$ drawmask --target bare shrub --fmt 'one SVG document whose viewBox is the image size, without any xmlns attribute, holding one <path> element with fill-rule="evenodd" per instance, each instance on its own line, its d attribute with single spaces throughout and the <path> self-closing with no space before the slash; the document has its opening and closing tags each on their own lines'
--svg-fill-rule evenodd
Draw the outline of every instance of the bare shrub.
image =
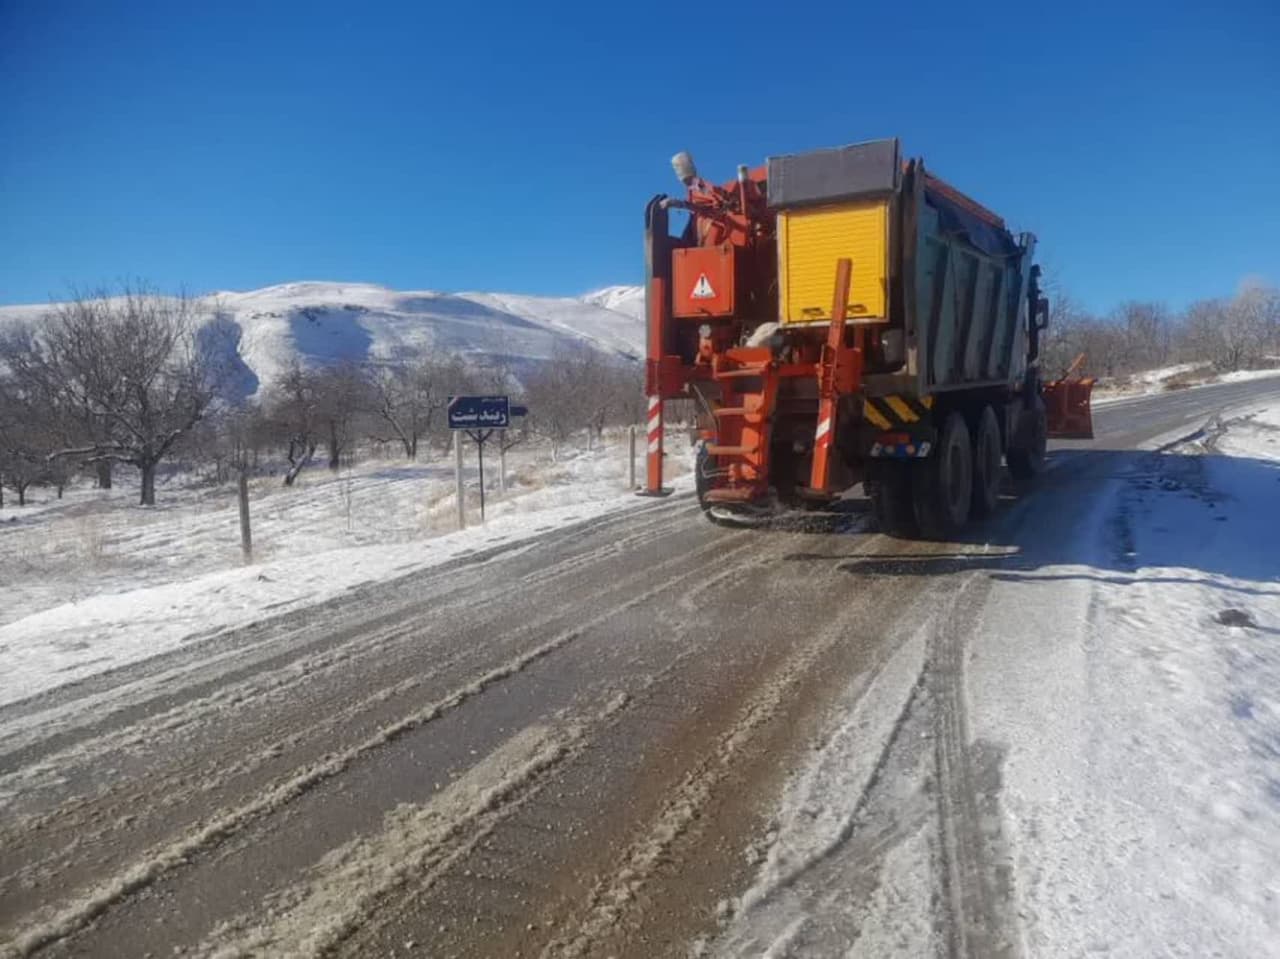
<svg viewBox="0 0 1280 959">
<path fill-rule="evenodd" d="M 560 348 L 555 355 L 534 374 L 526 378 L 526 397 L 533 429 L 551 442 L 554 458 L 558 458 L 561 449 L 575 433 L 586 429 L 589 437 L 598 438 L 606 426 L 632 421 L 639 408 L 639 374 L 634 366 L 613 361 L 598 351 L 584 345 L 568 345 Z"/>
</svg>

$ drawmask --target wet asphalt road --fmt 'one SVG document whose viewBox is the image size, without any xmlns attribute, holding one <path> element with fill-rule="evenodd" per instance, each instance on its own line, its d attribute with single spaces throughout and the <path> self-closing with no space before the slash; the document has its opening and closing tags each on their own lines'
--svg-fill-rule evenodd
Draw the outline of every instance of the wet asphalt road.
<svg viewBox="0 0 1280 959">
<path fill-rule="evenodd" d="M 350 594 L 329 604 L 194 643 L 171 654 L 0 710 L 0 955 L 684 955 L 700 937 L 715 948 L 728 903 L 753 880 L 753 859 L 788 776 L 851 690 L 870 689 L 897 649 L 945 608 L 957 623 L 982 606 L 982 576 L 963 560 L 999 547 L 1047 564 L 1081 508 L 1140 446 L 1166 434 L 1190 433 L 1217 411 L 1280 391 L 1280 380 L 1263 380 L 1128 400 L 1098 408 L 1095 441 L 1056 446 L 1051 471 L 1032 491 L 1012 491 L 997 517 L 956 544 L 898 542 L 870 531 L 861 501 L 848 512 L 735 531 L 706 524 L 688 496 L 652 503 Z M 980 763 L 968 753 L 958 685 L 963 629 L 930 641 L 917 688 L 929 691 L 898 725 L 917 723 L 940 746 L 932 753 L 886 751 L 885 768 L 920 778 L 938 797 L 919 808 L 938 848 L 938 892 L 925 901 L 945 953 L 1009 955 L 1000 885 L 945 878 L 981 874 Z M 845 883 L 844 910 L 874 887 L 875 865 L 907 817 L 898 807 L 871 849 L 860 834 L 848 836 L 848 869 L 821 874 L 826 885 Z M 866 796 L 869 818 L 900 803 L 882 779 Z M 817 952 L 847 943 L 837 922 Z"/>
</svg>

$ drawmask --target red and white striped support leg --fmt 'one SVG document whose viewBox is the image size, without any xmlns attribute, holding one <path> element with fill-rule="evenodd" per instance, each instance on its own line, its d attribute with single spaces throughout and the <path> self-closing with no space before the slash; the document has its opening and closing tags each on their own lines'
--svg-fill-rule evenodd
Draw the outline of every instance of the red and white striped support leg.
<svg viewBox="0 0 1280 959">
<path fill-rule="evenodd" d="M 818 422 L 815 433 L 815 443 L 811 467 L 810 490 L 826 494 L 830 483 L 831 448 L 835 430 L 839 390 L 837 378 L 842 363 L 850 362 L 854 357 L 848 357 L 843 342 L 852 267 L 850 259 L 842 258 L 837 261 L 836 278 L 830 327 L 819 365 L 818 387 L 819 399 Z M 860 357 L 861 344 L 861 338 L 853 353 Z"/>
<path fill-rule="evenodd" d="M 810 484 L 813 489 L 825 491 L 829 482 L 830 457 L 834 431 L 836 404 L 834 397 L 820 401 L 818 422 L 815 433 L 814 455 L 812 461 Z"/>
<path fill-rule="evenodd" d="M 648 403 L 647 430 L 646 492 L 655 495 L 662 493 L 663 469 L 663 402 L 659 396 L 649 396 Z"/>
</svg>

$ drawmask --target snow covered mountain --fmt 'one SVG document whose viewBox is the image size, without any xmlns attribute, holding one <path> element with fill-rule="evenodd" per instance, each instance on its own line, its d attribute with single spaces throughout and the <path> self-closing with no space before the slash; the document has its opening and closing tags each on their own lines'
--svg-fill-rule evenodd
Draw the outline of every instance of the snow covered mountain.
<svg viewBox="0 0 1280 959">
<path fill-rule="evenodd" d="M 276 380 L 295 358 L 310 366 L 341 361 L 394 362 L 430 353 L 457 355 L 474 362 L 504 362 L 516 376 L 548 360 L 570 345 L 584 345 L 621 360 L 638 360 L 644 352 L 643 295 L 640 287 L 612 286 L 578 298 L 489 293 L 400 292 L 372 284 L 320 282 L 294 282 L 246 292 L 223 292 L 210 295 L 215 327 L 235 343 L 244 366 L 243 391 L 246 396 Z M 0 307 L 0 320 L 39 317 L 47 306 Z"/>
<path fill-rule="evenodd" d="M 644 289 L 640 286 L 609 286 L 585 295 L 581 299 L 587 303 L 625 314 L 639 320 L 644 319 Z"/>
</svg>

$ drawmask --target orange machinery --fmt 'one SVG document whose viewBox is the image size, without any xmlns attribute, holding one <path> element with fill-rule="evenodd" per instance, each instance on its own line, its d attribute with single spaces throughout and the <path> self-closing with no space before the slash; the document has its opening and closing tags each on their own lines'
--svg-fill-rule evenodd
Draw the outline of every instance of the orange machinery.
<svg viewBox="0 0 1280 959">
<path fill-rule="evenodd" d="M 664 400 L 694 399 L 699 409 L 698 497 L 713 518 L 784 506 L 825 504 L 863 481 L 883 526 L 899 532 L 944 536 L 991 507 L 1002 458 L 1017 477 L 1034 475 L 1042 465 L 1048 435 L 1089 435 L 1088 381 L 1042 385 L 1038 372 L 1039 336 L 1049 318 L 1033 260 L 1034 236 L 1009 233 L 1000 217 L 926 171 L 921 160 L 902 161 L 896 139 L 776 158 L 721 185 L 707 183 L 684 152 L 672 160 L 685 197 L 656 196 L 646 208 L 646 274 L 648 441 L 646 492 L 663 492 Z M 685 219 L 673 235 L 673 216 Z"/>
</svg>

